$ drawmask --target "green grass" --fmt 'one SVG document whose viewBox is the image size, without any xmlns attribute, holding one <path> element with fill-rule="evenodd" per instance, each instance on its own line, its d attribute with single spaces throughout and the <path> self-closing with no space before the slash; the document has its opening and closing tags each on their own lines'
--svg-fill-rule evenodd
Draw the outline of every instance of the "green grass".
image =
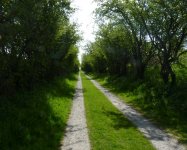
<svg viewBox="0 0 187 150">
<path fill-rule="evenodd" d="M 116 109 L 99 90 L 82 74 L 82 78 L 84 95 L 87 121 L 91 143 L 92 149 L 95 150 L 150 150 L 154 149 L 150 142 L 138 131 L 136 127 L 125 118 L 123 114 Z"/>
<path fill-rule="evenodd" d="M 40 86 L 29 92 L 23 92 L 18 93 L 14 96 L 4 97 L 0 96 L 0 149 L 3 150 L 56 150 L 60 147 L 60 142 L 64 134 L 66 124 L 70 111 L 77 78 L 74 74 L 73 76 L 65 77 L 60 77 L 49 83 Z"/>
<path fill-rule="evenodd" d="M 178 81 L 176 87 L 171 87 L 163 84 L 162 80 L 157 69 L 147 69 L 145 80 L 136 80 L 130 77 L 113 77 L 105 75 L 94 76 L 102 85 L 109 89 L 118 96 L 126 102 L 131 105 L 162 128 L 169 132 L 174 134 L 179 140 L 181 142 L 186 145 L 187 143 L 187 85 L 187 69 L 174 65 L 174 67 L 177 77 Z"/>
</svg>

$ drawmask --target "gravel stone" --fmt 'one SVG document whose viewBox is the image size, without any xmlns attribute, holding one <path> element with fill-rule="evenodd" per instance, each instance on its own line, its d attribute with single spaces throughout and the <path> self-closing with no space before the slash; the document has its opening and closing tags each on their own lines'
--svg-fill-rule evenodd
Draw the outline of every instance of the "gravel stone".
<svg viewBox="0 0 187 150">
<path fill-rule="evenodd" d="M 77 86 L 75 94 L 73 101 L 73 104 L 71 112 L 70 117 L 67 124 L 66 133 L 63 141 L 62 142 L 61 150 L 90 150 L 90 145 L 87 128 L 86 121 L 84 103 L 82 87 L 82 83 L 81 78 L 79 73 L 78 83 L 77 81 Z"/>
</svg>

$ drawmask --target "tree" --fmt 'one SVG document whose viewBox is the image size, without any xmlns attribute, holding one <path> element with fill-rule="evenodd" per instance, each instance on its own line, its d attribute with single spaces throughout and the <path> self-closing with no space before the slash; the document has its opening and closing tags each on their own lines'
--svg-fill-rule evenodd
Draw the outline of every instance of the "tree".
<svg viewBox="0 0 187 150">
<path fill-rule="evenodd" d="M 70 61 L 70 59 L 76 59 L 76 55 L 77 51 L 72 52 L 73 47 L 75 47 L 76 43 L 79 39 L 78 35 L 77 37 L 75 26 L 70 24 L 69 15 L 72 11 L 69 0 L 40 0 L 36 1 L 24 0 L 2 0 L 0 6 L 0 60 L 1 58 L 0 67 L 0 83 L 1 81 L 0 90 L 2 93 L 13 90 L 21 88 L 32 88 L 35 84 L 42 80 L 49 79 L 62 72 L 63 67 L 63 73 L 68 72 L 68 70 L 74 70 L 69 68 L 65 68 L 67 62 L 75 63 L 77 61 Z M 59 54 L 58 58 L 55 56 Z M 75 65 L 69 65 L 73 67 Z"/>
<path fill-rule="evenodd" d="M 99 8 L 97 9 L 97 13 L 99 17 L 103 17 L 108 18 L 114 22 L 114 24 L 120 24 L 124 26 L 124 28 L 126 28 L 128 32 L 128 34 L 131 38 L 132 49 L 131 50 L 134 62 L 134 64 L 136 72 L 138 78 L 143 78 L 144 76 L 145 69 L 150 59 L 153 57 L 154 53 L 153 49 L 150 46 L 149 42 L 147 42 L 146 38 L 147 34 L 145 29 L 139 16 L 137 12 L 134 8 L 135 4 L 136 4 L 135 1 L 127 1 L 129 0 L 121 1 L 117 0 L 113 0 L 111 1 L 97 1 L 99 4 Z"/>
<path fill-rule="evenodd" d="M 85 54 L 82 56 L 82 60 L 81 69 L 87 73 L 93 72 L 93 68 L 92 67 L 90 54 Z"/>
<path fill-rule="evenodd" d="M 143 23 L 143 25 L 146 30 L 150 40 L 151 40 L 152 44 L 157 50 L 157 55 L 160 61 L 161 69 L 161 75 L 165 83 L 169 83 L 169 77 L 171 77 L 171 84 L 175 84 L 176 80 L 176 76 L 172 68 L 172 64 L 176 63 L 181 55 L 187 51 L 182 48 L 184 46 L 184 42 L 187 36 L 187 2 L 184 0 L 181 1 L 179 0 L 174 1 L 170 0 L 166 1 L 153 0 L 149 1 L 138 1 L 139 8 L 143 9 L 145 11 L 141 12 L 136 6 L 136 9 L 140 16 Z"/>
<path fill-rule="evenodd" d="M 100 28 L 100 31 L 98 31 L 96 41 L 98 44 L 106 60 L 107 64 L 107 69 L 110 74 L 125 75 L 127 74 L 127 66 L 130 61 L 130 51 L 131 47 L 129 43 L 130 41 L 127 31 L 123 26 L 119 25 L 113 26 L 113 24 L 110 24 L 110 23 Z"/>
</svg>

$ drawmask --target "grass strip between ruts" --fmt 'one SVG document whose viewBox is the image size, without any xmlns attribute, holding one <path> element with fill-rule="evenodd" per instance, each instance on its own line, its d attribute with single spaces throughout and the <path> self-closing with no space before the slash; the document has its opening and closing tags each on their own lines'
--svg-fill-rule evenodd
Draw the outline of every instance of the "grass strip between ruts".
<svg viewBox="0 0 187 150">
<path fill-rule="evenodd" d="M 152 145 L 137 129 L 131 122 L 126 119 L 122 113 L 117 110 L 108 100 L 86 77 L 82 74 L 83 89 L 86 111 L 86 115 L 89 133 L 91 144 L 93 150 L 147 150 L 151 150 L 155 149 Z"/>
</svg>

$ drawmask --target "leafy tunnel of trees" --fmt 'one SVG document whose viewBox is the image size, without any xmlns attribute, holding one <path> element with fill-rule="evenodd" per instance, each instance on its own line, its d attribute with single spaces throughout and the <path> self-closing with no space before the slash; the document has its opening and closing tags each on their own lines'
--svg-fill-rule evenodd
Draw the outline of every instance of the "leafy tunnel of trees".
<svg viewBox="0 0 187 150">
<path fill-rule="evenodd" d="M 71 24 L 69 20 L 70 14 L 74 11 L 70 6 L 69 0 L 1 0 L 0 3 L 0 94 L 13 93 L 19 89 L 31 89 L 37 83 L 41 81 L 45 81 L 54 77 L 58 75 L 65 74 L 74 71 L 78 71 L 78 67 L 79 63 L 77 59 L 78 48 L 77 48 L 76 44 L 79 39 L 79 37 L 76 32 L 76 29 L 75 25 Z"/>
<path fill-rule="evenodd" d="M 155 114 L 156 118 L 167 126 L 171 127 L 183 136 L 183 141 L 187 143 L 187 121 L 186 117 L 187 111 L 187 64 L 185 43 L 187 42 L 187 0 L 94 0 L 99 5 L 95 12 L 99 29 L 96 35 L 95 41 L 88 44 L 86 48 L 87 52 L 83 55 L 81 67 L 86 73 L 108 74 L 112 77 L 117 76 L 118 85 L 112 83 L 112 87 L 120 90 L 123 86 L 123 93 L 133 91 L 133 94 L 140 93 L 136 98 L 139 103 L 149 115 Z M 73 96 L 74 88 L 63 82 L 58 86 L 49 86 L 49 93 L 45 88 L 38 91 L 37 95 L 32 93 L 28 94 L 20 91 L 30 91 L 38 84 L 52 79 L 57 76 L 71 73 L 79 70 L 79 62 L 77 58 L 78 48 L 76 45 L 80 38 L 76 31 L 76 25 L 72 24 L 69 19 L 71 14 L 74 10 L 70 5 L 70 0 L 0 0 L 0 110 L 1 120 L 5 122 L 1 124 L 0 130 L 5 132 L 0 135 L 5 142 L 5 149 L 10 146 L 18 145 L 15 139 L 22 142 L 29 141 L 25 143 L 32 147 L 32 141 L 38 141 L 36 137 L 43 139 L 47 134 L 47 144 L 51 139 L 50 134 L 58 134 L 58 132 L 54 132 L 54 123 L 59 132 L 63 128 L 57 124 L 63 124 L 56 117 L 53 110 L 49 110 L 48 96 L 50 92 L 57 97 L 61 97 L 65 93 L 70 100 Z M 23 133 L 20 139 L 17 139 L 17 133 Z M 32 126 L 31 121 L 36 123 L 35 127 Z M 68 101 L 61 100 L 62 105 Z M 12 96 L 18 94 L 17 99 Z M 40 124 L 41 119 L 45 125 Z M 29 122 L 25 124 L 25 118 Z M 56 101 L 53 101 L 54 105 L 56 106 Z M 42 127 L 49 125 L 46 129 Z M 53 145 L 58 145 L 58 139 L 57 142 Z M 33 116 L 33 112 L 38 118 Z M 8 142 L 13 141 L 13 145 Z M 54 118 L 51 119 L 51 113 Z M 6 141 L 5 135 L 8 135 Z M 14 132 L 8 129 L 13 129 Z"/>
</svg>

